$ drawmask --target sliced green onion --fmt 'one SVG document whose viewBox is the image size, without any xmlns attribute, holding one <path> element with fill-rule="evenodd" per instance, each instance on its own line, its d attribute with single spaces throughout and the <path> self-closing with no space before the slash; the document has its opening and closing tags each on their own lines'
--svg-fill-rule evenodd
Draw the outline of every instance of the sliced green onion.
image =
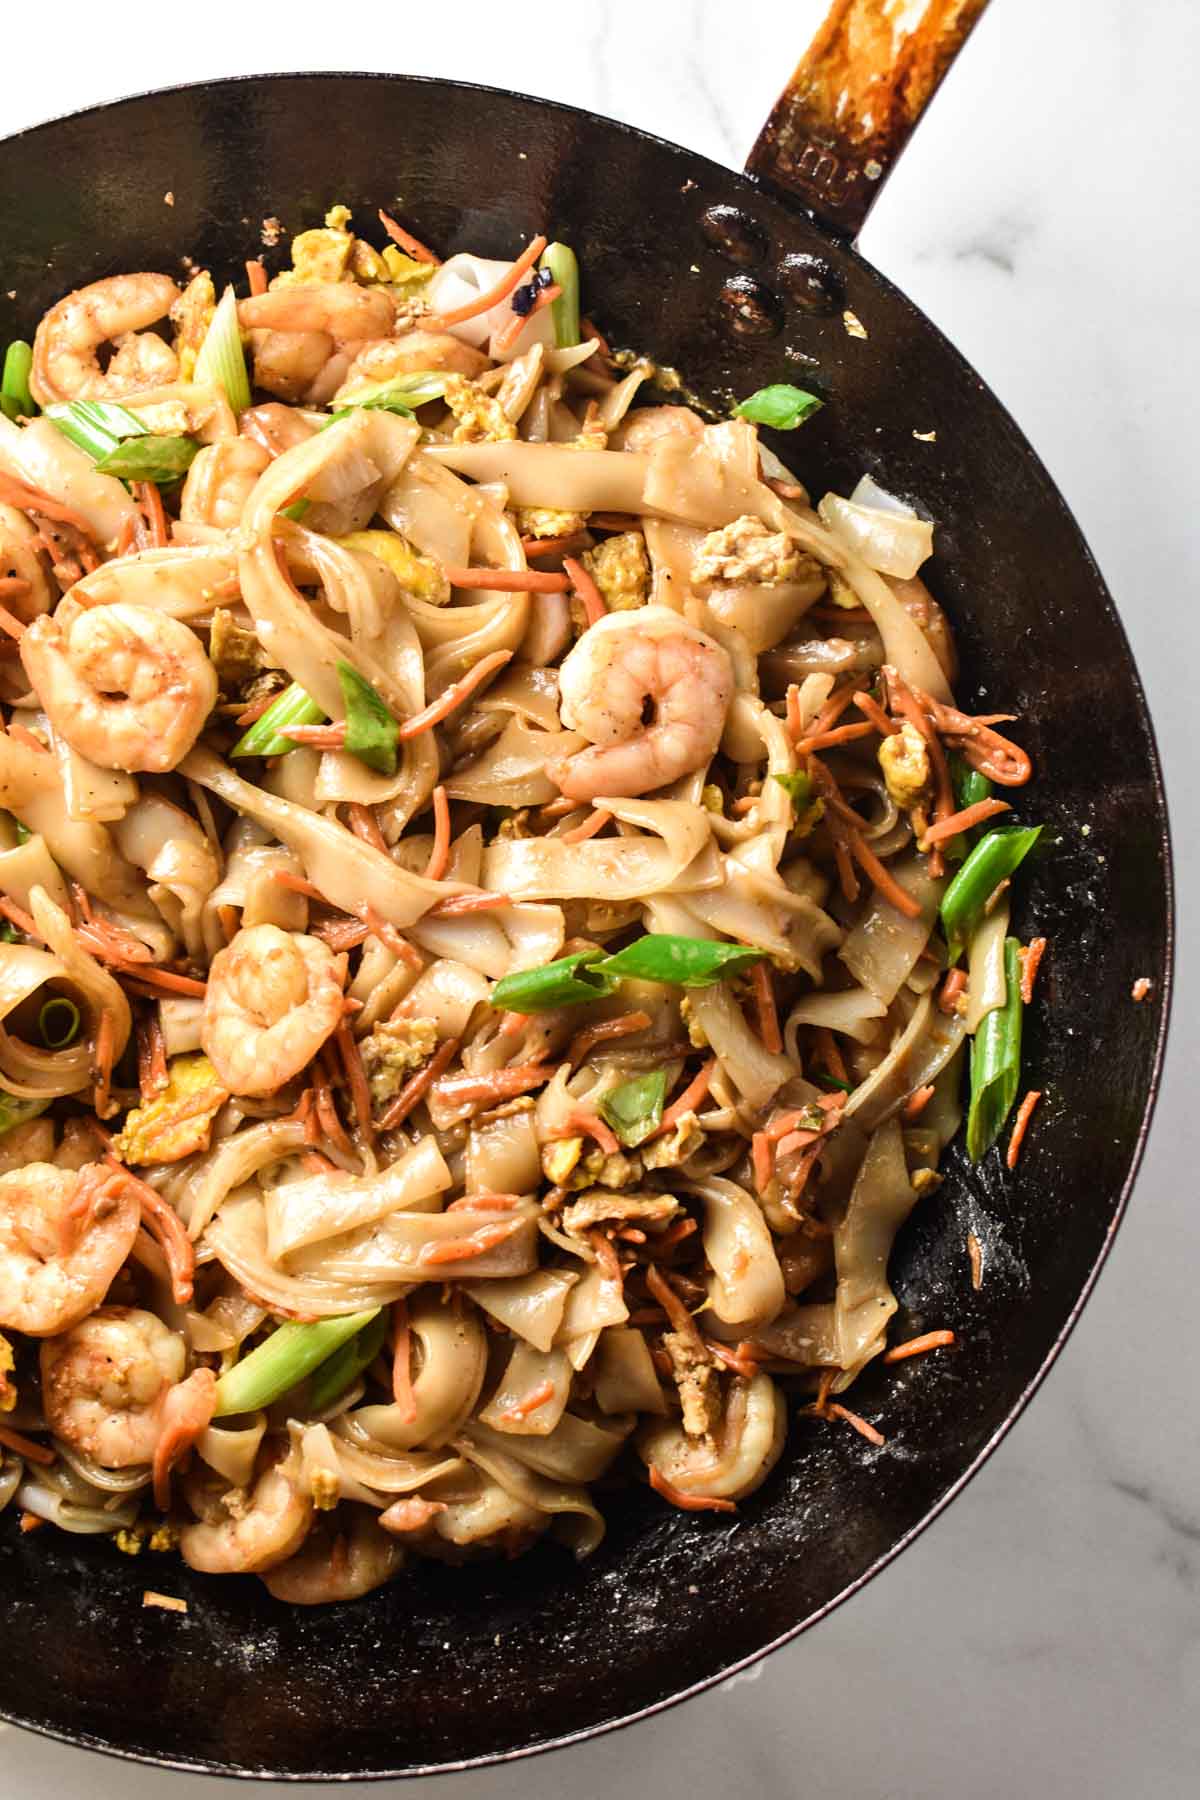
<svg viewBox="0 0 1200 1800">
<path fill-rule="evenodd" d="M 250 756 L 274 756 L 294 750 L 296 745 L 280 733 L 290 726 L 323 723 L 327 716 L 299 684 L 294 683 L 282 691 L 262 715 L 249 726 L 230 753 L 232 759 Z"/>
<path fill-rule="evenodd" d="M 992 796 L 994 789 L 990 780 L 974 769 L 958 753 L 952 753 L 948 760 L 952 786 L 957 810 L 962 810 Z M 959 833 L 944 845 L 945 854 L 951 861 L 962 861 L 980 835 L 980 829 L 976 828 L 972 831 Z"/>
<path fill-rule="evenodd" d="M 605 1093 L 597 1102 L 599 1111 L 621 1143 L 631 1148 L 641 1144 L 656 1130 L 661 1121 L 667 1088 L 667 1073 L 663 1068 L 626 1081 Z"/>
<path fill-rule="evenodd" d="M 497 982 L 490 996 L 491 1006 L 519 1013 L 534 1014 L 563 1006 L 583 1003 L 610 996 L 617 988 L 616 980 L 601 973 L 595 966 L 603 956 L 600 950 L 587 950 L 564 957 L 538 968 L 507 975 Z"/>
<path fill-rule="evenodd" d="M 325 1319 L 312 1323 L 286 1323 L 229 1370 L 217 1381 L 215 1416 L 220 1417 L 260 1410 L 289 1391 L 373 1320 L 380 1309 L 376 1308 L 341 1317 Z"/>
<path fill-rule="evenodd" d="M 44 1044 L 51 1050 L 63 1049 L 73 1043 L 80 1029 L 81 1017 L 78 1007 L 67 996 L 57 995 L 43 1004 L 38 1015 L 38 1027 Z"/>
<path fill-rule="evenodd" d="M 51 1097 L 35 1099 L 18 1097 L 0 1088 L 0 1135 L 38 1116 L 46 1110 L 51 1103 Z"/>
<path fill-rule="evenodd" d="M 410 371 L 385 381 L 368 385 L 341 400 L 335 419 L 357 409 L 385 410 L 410 415 L 417 408 L 444 397 L 447 379 L 445 371 Z"/>
<path fill-rule="evenodd" d="M 766 953 L 758 949 L 673 934 L 646 934 L 603 962 L 599 967 L 605 975 L 647 980 L 687 987 L 705 987 L 763 960 Z"/>
<path fill-rule="evenodd" d="M 773 773 L 771 778 L 787 792 L 793 803 L 794 810 L 798 815 L 806 810 L 811 803 L 813 796 L 813 785 L 811 777 L 804 772 L 793 772 Z"/>
<path fill-rule="evenodd" d="M 97 462 L 116 450 L 123 440 L 148 435 L 148 429 L 138 417 L 126 408 L 114 403 L 81 401 L 52 405 L 46 409 L 46 416 L 65 437 Z"/>
<path fill-rule="evenodd" d="M 336 666 L 346 711 L 346 750 L 381 774 L 392 775 L 396 772 L 399 726 L 375 688 L 348 662 L 340 660 Z"/>
<path fill-rule="evenodd" d="M 321 1413 L 338 1398 L 376 1358 L 383 1346 L 387 1331 L 387 1313 L 382 1310 L 352 1339 L 345 1343 L 317 1368 L 309 1385 L 308 1410 L 312 1413 Z"/>
<path fill-rule="evenodd" d="M 20 941 L 20 935 L 11 921 L 6 918 L 0 921 L 0 942 L 15 943 Z"/>
<path fill-rule="evenodd" d="M 96 462 L 97 471 L 123 479 L 163 485 L 175 481 L 187 472 L 200 447 L 196 439 L 180 436 L 140 436 L 121 442 Z"/>
<path fill-rule="evenodd" d="M 312 502 L 306 498 L 302 498 L 281 509 L 278 516 L 293 522 L 301 522 L 311 507 Z"/>
<path fill-rule="evenodd" d="M 974 924 L 983 914 L 988 902 L 1000 884 L 1011 876 L 1040 837 L 1042 828 L 1004 827 L 987 833 L 974 847 L 944 894 L 940 911 L 951 963 L 957 960 Z"/>
<path fill-rule="evenodd" d="M 823 406 L 824 402 L 816 395 L 790 384 L 779 383 L 766 386 L 735 405 L 733 409 L 734 415 L 777 430 L 792 430 L 797 428 Z"/>
<path fill-rule="evenodd" d="M 32 417 L 38 410 L 31 394 L 29 382 L 33 356 L 31 345 L 23 340 L 17 340 L 9 344 L 5 355 L 2 374 L 0 378 L 0 402 L 6 416 L 14 419 L 19 416 Z"/>
<path fill-rule="evenodd" d="M 1017 1098 L 1020 1082 L 1020 1059 L 1022 1026 L 1021 975 L 1018 940 L 1009 937 L 1004 946 L 1006 990 L 1005 1004 L 985 1015 L 973 1040 L 970 1064 L 970 1088 L 966 1140 L 967 1153 L 977 1163 L 997 1139 Z"/>
<path fill-rule="evenodd" d="M 551 304 L 551 312 L 554 325 L 556 345 L 561 348 L 577 346 L 581 341 L 580 298 L 580 274 L 577 256 L 570 247 L 560 242 L 554 242 L 547 246 L 539 261 L 539 268 L 549 272 L 553 282 L 561 287 L 562 292 Z"/>
<path fill-rule="evenodd" d="M 235 415 L 250 407 L 252 398 L 238 318 L 236 297 L 232 286 L 227 286 L 217 306 L 196 359 L 192 381 L 198 384 L 215 384 L 222 387 Z"/>
</svg>

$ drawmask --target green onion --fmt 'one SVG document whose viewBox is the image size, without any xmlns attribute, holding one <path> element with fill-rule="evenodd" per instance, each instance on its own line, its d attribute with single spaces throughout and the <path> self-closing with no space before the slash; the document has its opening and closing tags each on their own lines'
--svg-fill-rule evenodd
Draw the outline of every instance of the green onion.
<svg viewBox="0 0 1200 1800">
<path fill-rule="evenodd" d="M 22 1098 L 0 1089 L 0 1135 L 38 1116 L 46 1110 L 51 1103 L 51 1097 L 35 1099 Z"/>
<path fill-rule="evenodd" d="M 38 1018 L 38 1027 L 44 1044 L 51 1050 L 64 1049 L 76 1039 L 80 1028 L 81 1016 L 78 1007 L 66 996 L 56 995 L 41 1007 Z"/>
<path fill-rule="evenodd" d="M 0 942 L 15 943 L 20 941 L 20 935 L 11 921 L 6 918 L 0 921 Z"/>
<path fill-rule="evenodd" d="M 29 379 L 32 363 L 32 347 L 24 340 L 17 340 L 8 345 L 0 378 L 0 404 L 5 415 L 13 419 L 19 416 L 31 417 L 38 411 L 30 390 Z"/>
<path fill-rule="evenodd" d="M 217 1383 L 215 1417 L 258 1411 L 289 1391 L 373 1320 L 380 1309 L 376 1308 L 341 1317 L 324 1319 L 311 1324 L 287 1323 L 274 1330 L 273 1334 L 224 1374 Z"/>
<path fill-rule="evenodd" d="M 417 408 L 444 397 L 447 379 L 447 373 L 429 370 L 408 372 L 386 381 L 369 385 L 342 399 L 330 423 L 356 409 L 383 410 L 410 415 Z"/>
<path fill-rule="evenodd" d="M 377 772 L 390 776 L 396 772 L 399 727 L 375 688 L 347 661 L 339 661 L 336 666 L 346 711 L 345 749 Z"/>
<path fill-rule="evenodd" d="M 96 471 L 131 481 L 139 481 L 162 485 L 175 481 L 188 470 L 200 447 L 194 439 L 180 436 L 139 436 L 120 443 L 97 461 Z"/>
<path fill-rule="evenodd" d="M 802 772 L 783 773 L 773 773 L 771 778 L 787 792 L 792 801 L 797 816 L 805 811 L 811 803 L 813 796 L 813 784 L 810 776 Z"/>
<path fill-rule="evenodd" d="M 561 287 L 562 293 L 550 304 L 557 347 L 577 346 L 581 341 L 580 302 L 580 275 L 577 257 L 571 247 L 559 242 L 554 242 L 547 246 L 539 261 L 539 268 L 549 272 L 553 282 Z"/>
<path fill-rule="evenodd" d="M 321 1413 L 347 1389 L 350 1385 L 376 1358 L 383 1346 L 387 1331 L 387 1313 L 381 1309 L 371 1321 L 353 1338 L 345 1343 L 318 1367 L 309 1385 L 308 1410 L 312 1413 Z"/>
<path fill-rule="evenodd" d="M 954 752 L 948 759 L 950 775 L 957 809 L 962 810 L 992 796 L 994 791 L 992 782 Z M 961 861 L 968 853 L 972 844 L 981 835 L 978 827 L 972 831 L 959 833 L 944 845 L 945 854 L 950 860 Z"/>
<path fill-rule="evenodd" d="M 970 1095 L 965 1146 L 972 1161 L 978 1162 L 997 1139 L 1016 1100 L 1020 1082 L 1020 1060 L 1022 1024 L 1021 977 L 1018 940 L 1009 937 L 1004 946 L 1006 988 L 1006 1003 L 985 1015 L 973 1040 L 970 1064 Z"/>
<path fill-rule="evenodd" d="M 608 997 L 616 990 L 617 981 L 599 972 L 595 966 L 603 956 L 600 950 L 586 950 L 559 959 L 541 967 L 504 976 L 493 988 L 490 998 L 493 1007 L 520 1013 L 532 1014 Z"/>
<path fill-rule="evenodd" d="M 321 723 L 326 721 L 326 715 L 298 684 L 294 683 L 279 694 L 263 714 L 248 727 L 231 752 L 231 758 L 279 755 L 295 749 L 295 744 L 285 736 L 279 734 L 289 726 Z"/>
<path fill-rule="evenodd" d="M 306 498 L 302 498 L 281 509 L 278 516 L 294 522 L 300 523 L 311 507 L 312 502 Z"/>
<path fill-rule="evenodd" d="M 951 963 L 956 961 L 973 926 L 983 914 L 988 902 L 1000 884 L 1011 876 L 1040 837 L 1042 828 L 1005 827 L 989 832 L 974 847 L 944 894 L 940 911 Z"/>
<path fill-rule="evenodd" d="M 603 962 L 599 968 L 605 975 L 647 980 L 686 987 L 705 987 L 763 960 L 766 953 L 762 950 L 673 934 L 646 934 Z"/>
<path fill-rule="evenodd" d="M 797 428 L 825 404 L 818 396 L 790 384 L 779 383 L 766 386 L 735 405 L 733 411 L 735 416 L 779 430 L 792 430 Z"/>
<path fill-rule="evenodd" d="M 599 1111 L 622 1144 L 631 1148 L 641 1144 L 656 1130 L 661 1121 L 667 1088 L 667 1072 L 659 1069 L 631 1079 L 607 1091 L 597 1102 Z"/>
<path fill-rule="evenodd" d="M 33 834 L 30 831 L 21 821 L 17 820 L 15 824 L 16 841 L 18 845 L 28 842 Z"/>
<path fill-rule="evenodd" d="M 82 401 L 52 405 L 46 409 L 46 415 L 63 435 L 78 448 L 97 461 L 115 451 L 123 440 L 148 435 L 147 426 L 130 411 L 118 404 Z"/>
<path fill-rule="evenodd" d="M 250 407 L 252 396 L 238 320 L 236 297 L 232 286 L 227 286 L 217 306 L 196 359 L 192 381 L 198 384 L 212 383 L 222 387 L 233 411 L 238 414 Z"/>
<path fill-rule="evenodd" d="M 853 1092 L 853 1085 L 849 1082 L 836 1077 L 821 1069 L 809 1076 L 819 1087 L 828 1092 L 841 1091 L 848 1094 Z"/>
</svg>

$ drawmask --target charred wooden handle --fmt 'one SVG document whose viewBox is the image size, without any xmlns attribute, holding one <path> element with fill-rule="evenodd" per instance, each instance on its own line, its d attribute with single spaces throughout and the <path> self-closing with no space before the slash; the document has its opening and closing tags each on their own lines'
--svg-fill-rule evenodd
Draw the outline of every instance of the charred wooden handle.
<svg viewBox="0 0 1200 1800">
<path fill-rule="evenodd" d="M 749 173 L 800 198 L 821 224 L 841 236 L 856 237 L 883 183 L 952 62 L 988 2 L 982 0 L 834 0 L 827 17 L 755 143 L 746 165 Z"/>
</svg>

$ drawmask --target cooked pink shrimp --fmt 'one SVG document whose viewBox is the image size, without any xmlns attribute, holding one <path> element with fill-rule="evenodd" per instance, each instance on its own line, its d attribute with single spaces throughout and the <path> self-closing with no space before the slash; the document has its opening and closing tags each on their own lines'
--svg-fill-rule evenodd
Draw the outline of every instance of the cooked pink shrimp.
<svg viewBox="0 0 1200 1800">
<path fill-rule="evenodd" d="M 104 1164 L 91 1163 L 76 1171 L 40 1161 L 0 1175 L 0 1328 L 11 1328 L 32 1337 L 50 1337 L 70 1329 L 100 1304 L 134 1244 L 140 1220 L 139 1199 L 124 1177 Z"/>
<path fill-rule="evenodd" d="M 209 974 L 201 1026 L 201 1043 L 224 1085 L 237 1095 L 260 1095 L 274 1092 L 306 1067 L 342 1019 L 346 955 L 335 955 L 319 939 L 264 923 L 240 930 L 229 945 L 214 957 Z"/>
<path fill-rule="evenodd" d="M 706 764 L 718 748 L 734 687 L 733 669 L 723 647 L 667 607 L 652 606 L 607 615 L 584 633 L 560 669 L 561 716 L 564 727 L 584 733 L 593 747 L 548 764 L 548 773 L 568 797 L 587 801 L 598 796 L 636 796 L 666 785 Z"/>
<path fill-rule="evenodd" d="M 168 276 L 149 272 L 111 276 L 68 294 L 45 314 L 35 334 L 30 382 L 32 394 L 40 405 L 82 399 L 111 399 L 176 380 L 179 360 L 169 345 L 146 329 L 165 317 L 180 295 L 177 286 Z M 106 370 L 102 371 L 96 353 L 107 342 L 117 347 Z"/>
<path fill-rule="evenodd" d="M 169 1390 L 182 1381 L 187 1360 L 184 1339 L 151 1313 L 127 1306 L 103 1306 L 62 1334 L 44 1342 L 40 1354 L 43 1401 L 47 1423 L 52 1433 L 105 1468 L 116 1469 L 152 1462 L 161 1431 L 163 1403 Z"/>
<path fill-rule="evenodd" d="M 288 1560 L 302 1545 L 313 1519 L 313 1503 L 300 1489 L 296 1457 L 267 1464 L 249 1490 L 229 1487 L 210 1471 L 194 1469 L 185 1482 L 185 1494 L 198 1522 L 183 1527 L 179 1543 L 183 1560 L 194 1569 L 213 1574 L 262 1572 Z"/>
<path fill-rule="evenodd" d="M 403 1565 L 406 1556 L 402 1545 L 379 1526 L 376 1515 L 364 1506 L 352 1506 L 339 1513 L 336 1521 L 320 1522 L 290 1559 L 273 1567 L 262 1579 L 273 1597 L 287 1604 L 309 1606 L 331 1604 L 358 1598 L 386 1583 Z"/>
<path fill-rule="evenodd" d="M 207 446 L 198 452 L 188 472 L 181 495 L 180 516 L 183 521 L 201 523 L 232 531 L 240 522 L 244 506 L 259 477 L 272 460 L 270 452 L 251 437 L 226 438 Z"/>
</svg>

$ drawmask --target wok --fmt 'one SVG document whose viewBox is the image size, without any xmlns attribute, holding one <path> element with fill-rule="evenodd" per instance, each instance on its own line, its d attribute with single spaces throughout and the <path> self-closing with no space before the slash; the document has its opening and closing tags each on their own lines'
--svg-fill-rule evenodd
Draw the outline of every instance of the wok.
<svg viewBox="0 0 1200 1800">
<path fill-rule="evenodd" d="M 892 1259 L 902 1333 L 950 1325 L 962 1348 L 863 1377 L 854 1403 L 881 1421 L 888 1445 L 876 1451 L 851 1432 L 798 1421 L 778 1469 L 733 1521 L 672 1511 L 640 1485 L 605 1498 L 610 1535 L 584 1566 L 548 1545 L 513 1562 L 451 1569 L 421 1562 L 380 1593 L 334 1610 L 288 1611 L 254 1579 L 212 1581 L 158 1559 L 133 1562 L 94 1540 L 0 1525 L 5 1716 L 68 1741 L 174 1767 L 282 1777 L 377 1776 L 458 1768 L 564 1743 L 647 1714 L 705 1686 L 814 1623 L 888 1561 L 958 1492 L 1031 1396 L 1075 1321 L 1113 1238 L 1143 1146 L 1163 1052 L 1173 919 L 1165 804 L 1151 726 L 1129 648 L 1103 581 L 1060 494 L 1002 406 L 933 326 L 855 252 L 850 241 L 892 160 L 982 4 L 939 0 L 895 55 L 876 0 L 841 0 L 740 175 L 620 124 L 526 97 L 440 80 L 337 74 L 225 80 L 141 96 L 38 127 L 0 145 L 0 216 L 7 222 L 0 339 L 30 334 L 41 312 L 66 289 L 119 270 L 177 268 L 185 254 L 231 278 L 254 252 L 265 213 L 299 229 L 342 200 L 364 221 L 382 204 L 438 249 L 506 256 L 539 229 L 573 243 L 586 276 L 585 309 L 613 342 L 646 350 L 716 408 L 773 380 L 802 378 L 829 401 L 802 433 L 775 446 L 814 489 L 847 491 L 866 467 L 891 488 L 916 497 L 940 525 L 930 582 L 955 623 L 968 705 L 984 687 L 1020 715 L 1037 774 L 1022 813 L 1046 822 L 1050 849 L 1025 889 L 1015 926 L 1052 943 L 1027 1028 L 1027 1081 L 1046 1093 L 1017 1173 L 1006 1174 L 996 1152 L 977 1170 L 951 1150 L 945 1184 L 918 1208 Z M 142 1610 L 146 1585 L 185 1597 L 188 1616 Z M 972 1289 L 965 1239 L 973 1230 L 984 1249 L 983 1287 Z M 1154 981 L 1151 1002 L 1134 1006 L 1130 987 L 1142 975 Z"/>
</svg>

